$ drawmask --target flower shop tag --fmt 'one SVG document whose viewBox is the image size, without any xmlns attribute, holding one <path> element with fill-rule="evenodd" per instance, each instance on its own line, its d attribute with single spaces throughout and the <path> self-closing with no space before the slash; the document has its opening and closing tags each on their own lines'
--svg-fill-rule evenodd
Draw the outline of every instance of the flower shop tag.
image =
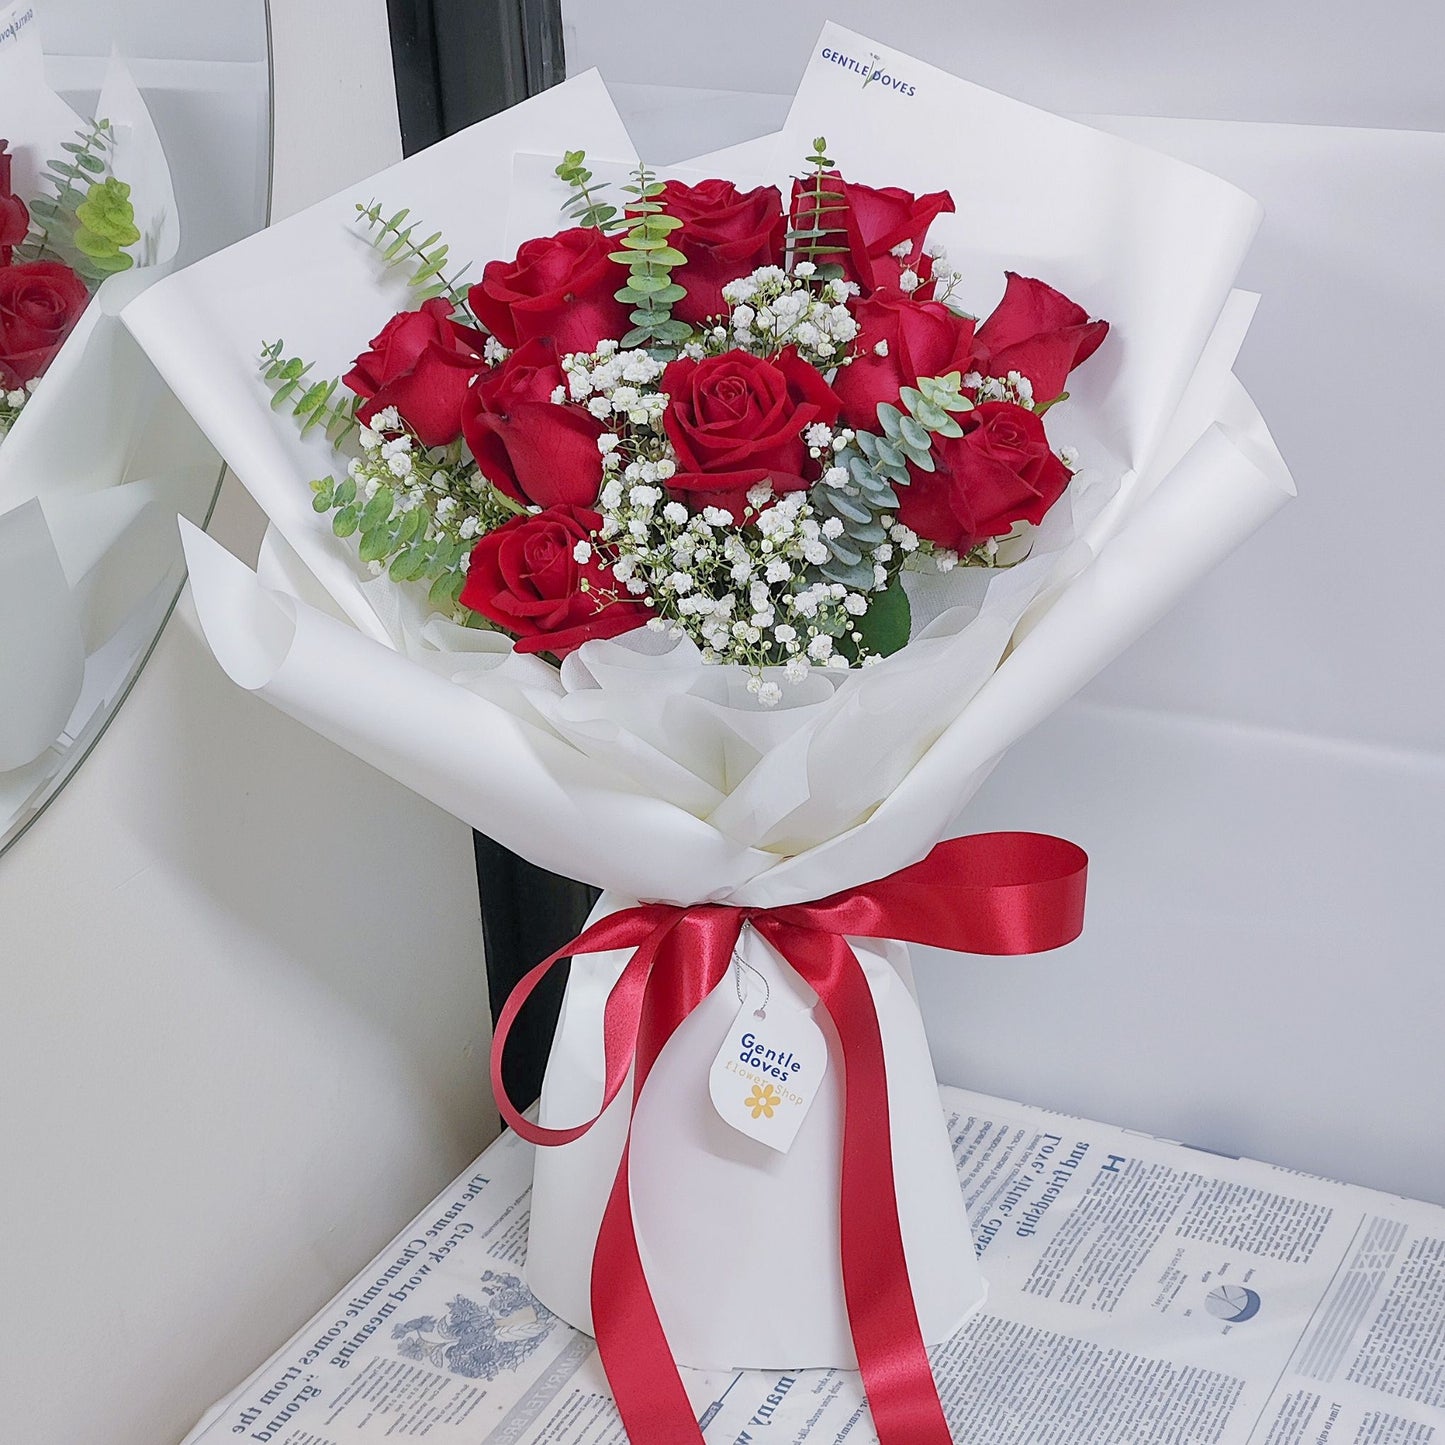
<svg viewBox="0 0 1445 1445">
<path fill-rule="evenodd" d="M 708 1084 L 712 1101 L 723 1120 L 738 1131 L 784 1154 L 789 1150 L 820 1086 L 827 1066 L 827 1042 L 810 1011 L 775 1002 L 764 1008 L 765 993 L 750 989 L 711 1068 Z"/>
</svg>

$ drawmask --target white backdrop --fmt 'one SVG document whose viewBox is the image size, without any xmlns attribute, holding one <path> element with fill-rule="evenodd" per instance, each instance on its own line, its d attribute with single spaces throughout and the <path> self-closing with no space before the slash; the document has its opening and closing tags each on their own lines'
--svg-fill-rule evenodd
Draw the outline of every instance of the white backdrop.
<svg viewBox="0 0 1445 1445">
<path fill-rule="evenodd" d="M 1445 650 L 1434 635 L 1445 490 L 1438 431 L 1436 340 L 1445 322 L 1445 136 L 1371 127 L 1445 127 L 1445 96 L 1433 77 L 1445 9 L 1396 2 L 1359 13 L 1337 0 L 1303 8 L 1278 0 L 1216 0 L 1208 6 L 1036 3 L 964 10 L 946 0 L 882 7 L 858 0 L 736 1 L 725 12 L 732 45 L 707 42 L 717 8 L 683 0 L 641 52 L 626 37 L 647 12 L 639 0 L 578 0 L 565 8 L 570 67 L 600 66 L 644 154 L 663 162 L 776 128 L 821 21 L 833 17 L 975 80 L 1053 109 L 1311 123 L 1266 126 L 1227 120 L 1099 122 L 1221 173 L 1262 199 L 1269 214 L 1241 281 L 1265 297 L 1238 366 L 1292 466 L 1301 497 L 1063 713 L 1007 756 L 959 829 L 1043 828 L 1077 839 L 1093 856 L 1089 927 L 1080 943 L 1045 960 L 1008 962 L 925 955 L 918 973 L 939 1074 L 944 1080 L 1435 1200 L 1445 1200 L 1445 1147 L 1439 1143 L 1445 1057 L 1434 1040 L 1445 1006 L 1433 907 L 1445 845 Z"/>
</svg>

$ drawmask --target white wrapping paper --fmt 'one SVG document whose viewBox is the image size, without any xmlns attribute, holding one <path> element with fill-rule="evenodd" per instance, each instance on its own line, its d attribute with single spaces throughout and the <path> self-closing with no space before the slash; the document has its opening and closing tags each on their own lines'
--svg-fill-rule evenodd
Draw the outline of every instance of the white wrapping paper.
<svg viewBox="0 0 1445 1445">
<path fill-rule="evenodd" d="M 1113 323 L 1106 348 L 1070 381 L 1074 400 L 1049 418 L 1054 439 L 1079 446 L 1087 470 L 1045 523 L 1029 561 L 1004 573 L 963 572 L 914 590 L 916 634 L 907 650 L 860 674 L 815 676 L 771 711 L 757 708 L 735 671 L 702 666 L 690 644 L 644 632 L 584 645 L 557 672 L 491 634 L 459 630 L 365 570 L 311 508 L 307 480 L 336 469 L 323 441 L 299 440 L 256 379 L 258 344 L 280 335 L 324 375 L 339 372 L 402 301 L 349 224 L 355 199 L 405 207 L 447 235 L 455 255 L 501 256 L 514 155 L 585 146 L 593 156 L 626 161 L 631 149 L 595 74 L 572 80 L 240 245 L 162 283 L 127 309 L 125 320 L 273 521 L 263 582 L 192 528 L 186 537 L 198 612 L 211 647 L 234 680 L 539 864 L 605 886 L 604 910 L 638 899 L 771 906 L 813 899 L 890 874 L 963 829 L 959 814 L 1002 751 L 1089 679 L 1292 494 L 1290 479 L 1257 413 L 1229 374 L 1252 304 L 1230 286 L 1259 216 L 1249 198 L 1187 166 L 1004 99 L 829 26 L 781 138 L 690 164 L 714 174 L 784 177 L 820 132 L 850 178 L 955 192 L 959 210 L 939 227 L 973 307 L 985 310 L 1001 292 L 1005 265 L 1044 277 Z M 678 1359 L 698 1366 L 851 1364 L 837 1265 L 838 1060 L 788 1156 L 751 1145 L 708 1112 L 706 1073 L 737 1003 L 724 986 L 691 1016 L 657 1063 L 639 1107 L 632 1166 L 634 1212 L 649 1281 Z M 927 1339 L 944 1338 L 983 1294 L 974 1272 L 904 949 L 858 945 L 882 1020 L 904 1240 Z M 586 1328 L 588 1261 L 624 1131 L 622 1099 L 588 1137 L 538 1156 L 528 1282 L 550 1308 Z M 601 1088 L 600 1009 L 621 960 L 600 956 L 576 962 L 541 1106 L 544 1124 L 571 1125 L 596 1110 Z M 826 55 L 851 51 L 908 76 L 913 96 L 870 85 Z M 752 937 L 747 957 L 780 988 L 802 986 Z M 786 1296 L 791 1313 L 769 1319 L 757 1301 Z M 929 148 L 930 133 L 977 142 Z"/>
</svg>

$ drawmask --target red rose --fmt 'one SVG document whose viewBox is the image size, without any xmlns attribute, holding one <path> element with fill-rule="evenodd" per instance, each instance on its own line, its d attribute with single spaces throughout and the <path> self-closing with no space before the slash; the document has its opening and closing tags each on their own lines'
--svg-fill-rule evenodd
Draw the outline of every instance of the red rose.
<svg viewBox="0 0 1445 1445">
<path fill-rule="evenodd" d="M 1036 402 L 1050 402 L 1063 392 L 1069 372 L 1089 357 L 1103 341 L 1109 329 L 1107 321 L 1090 321 L 1084 309 L 1042 281 L 1008 272 L 1005 295 L 991 315 L 978 327 L 973 369 L 1000 378 L 1015 369 L 1031 381 Z"/>
<path fill-rule="evenodd" d="M 461 435 L 461 411 L 471 380 L 482 368 L 483 334 L 451 320 L 452 305 L 440 297 L 426 301 L 419 310 L 402 312 L 389 321 L 341 380 L 352 392 L 366 400 L 356 413 L 367 424 L 381 410 L 393 406 L 426 447 L 449 445 Z"/>
<path fill-rule="evenodd" d="M 684 494 L 696 510 L 711 504 L 726 509 L 740 522 L 748 489 L 768 480 L 777 494 L 805 488 L 820 469 L 809 458 L 802 431 L 814 422 L 832 424 L 838 419 L 839 400 L 820 373 L 788 347 L 771 361 L 736 350 L 696 361 L 683 357 L 668 364 L 660 388 L 670 397 L 663 423 L 677 455 L 677 472 L 668 482 L 669 490 Z"/>
<path fill-rule="evenodd" d="M 646 606 L 618 592 L 620 585 L 593 549 L 589 534 L 602 524 L 598 513 L 582 508 L 556 505 L 540 513 L 518 516 L 482 538 L 473 549 L 460 602 L 518 636 L 517 652 L 549 651 L 561 657 L 589 639 L 612 637 L 643 625 L 651 614 Z M 587 545 L 587 561 L 577 561 L 578 543 Z"/>
<path fill-rule="evenodd" d="M 959 418 L 968 429 L 960 438 L 933 438 L 934 473 L 910 467 L 911 484 L 899 490 L 899 519 L 922 537 L 963 554 L 986 538 L 1005 535 L 1020 519 L 1037 525 L 1066 488 L 1071 474 L 1050 449 L 1040 417 L 1012 402 L 989 402 Z"/>
<path fill-rule="evenodd" d="M 762 266 L 782 264 L 786 229 L 779 190 L 769 185 L 741 193 L 731 181 L 709 179 L 692 186 L 669 180 L 659 198 L 667 213 L 684 224 L 670 236 L 671 244 L 688 258 L 686 266 L 678 269 L 673 279 L 687 291 L 686 297 L 672 305 L 672 316 L 696 326 L 729 310 L 722 296 L 722 286 Z"/>
<path fill-rule="evenodd" d="M 974 343 L 974 320 L 958 315 L 940 302 L 917 300 L 890 286 L 855 304 L 854 313 L 860 327 L 853 359 L 839 370 L 831 383 L 842 404 L 842 421 L 857 430 L 878 431 L 877 407 L 881 403 L 897 403 L 903 386 L 916 386 L 919 379 L 968 370 Z"/>
<path fill-rule="evenodd" d="M 12 248 L 23 243 L 29 227 L 29 212 L 23 201 L 12 190 L 12 157 L 8 151 L 8 141 L 0 139 L 0 266 L 8 266 L 12 259 Z"/>
<path fill-rule="evenodd" d="M 469 289 L 469 305 L 481 323 L 508 347 L 515 348 L 532 339 L 545 337 L 555 341 L 558 354 L 593 351 L 602 338 L 619 338 L 630 329 L 629 307 L 614 298 L 626 282 L 626 271 L 608 256 L 617 246 L 595 228 L 581 227 L 524 242 L 513 261 L 492 261 L 485 266 L 482 281 Z"/>
<path fill-rule="evenodd" d="M 555 346 L 549 341 L 533 340 L 521 347 L 496 369 L 483 375 L 466 395 L 462 410 L 462 430 L 483 474 L 502 491 L 517 501 L 544 506 L 590 506 L 597 500 L 603 460 L 596 444 L 604 426 L 583 408 L 569 402 L 555 403 L 550 399 L 558 386 L 566 386 Z"/>
<path fill-rule="evenodd" d="M 931 193 L 918 197 L 898 187 L 875 188 L 845 181 L 837 172 L 824 173 L 825 190 L 843 195 L 843 201 L 824 199 L 820 206 L 811 195 L 813 180 L 794 180 L 790 212 L 794 229 L 822 228 L 840 233 L 846 247 L 809 257 L 817 263 L 841 265 L 845 279 L 857 282 L 864 297 L 885 285 L 897 286 L 903 269 L 910 268 L 925 283 L 932 275 L 932 260 L 921 251 L 928 229 L 939 214 L 956 210 L 948 192 Z M 894 255 L 895 249 L 907 246 L 904 256 Z"/>
<path fill-rule="evenodd" d="M 89 302 L 89 295 L 83 282 L 69 267 L 57 262 L 37 261 L 0 268 L 0 383 L 15 389 L 44 373 Z"/>
</svg>

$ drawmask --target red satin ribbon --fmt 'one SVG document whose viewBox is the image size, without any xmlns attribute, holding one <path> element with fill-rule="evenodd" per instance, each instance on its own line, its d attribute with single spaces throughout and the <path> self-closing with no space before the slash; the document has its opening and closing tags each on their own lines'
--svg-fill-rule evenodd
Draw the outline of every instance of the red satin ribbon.
<svg viewBox="0 0 1445 1445">
<path fill-rule="evenodd" d="M 897 1208 L 888 1111 L 875 1103 L 888 1097 L 882 1038 L 870 988 L 848 937 L 890 938 L 969 953 L 999 955 L 1043 952 L 1070 942 L 1082 929 L 1087 859 L 1080 848 L 1055 836 L 996 832 L 943 842 L 919 863 L 874 883 L 806 904 L 767 909 L 645 904 L 604 917 L 523 977 L 501 1011 L 492 1047 L 492 1083 L 504 1120 L 522 1137 L 538 1145 L 564 1145 L 586 1133 L 634 1075 L 632 1109 L 661 1050 L 677 1027 L 726 975 L 742 925 L 750 923 L 817 994 L 838 1033 L 845 1084 L 840 1191 L 841 1271 L 851 1333 L 880 1445 L 951 1445 L 951 1437 L 931 1374 L 906 1267 Z M 600 1229 L 593 1259 L 591 1302 L 599 1352 L 632 1445 L 702 1445 L 703 1440 L 647 1286 L 634 1228 L 629 1191 L 630 1125 Z M 546 973 L 565 956 L 633 949 L 604 1009 L 605 1087 L 599 1115 L 575 1126 L 550 1130 L 526 1120 L 505 1095 L 500 1064 L 513 1020 Z"/>
</svg>

